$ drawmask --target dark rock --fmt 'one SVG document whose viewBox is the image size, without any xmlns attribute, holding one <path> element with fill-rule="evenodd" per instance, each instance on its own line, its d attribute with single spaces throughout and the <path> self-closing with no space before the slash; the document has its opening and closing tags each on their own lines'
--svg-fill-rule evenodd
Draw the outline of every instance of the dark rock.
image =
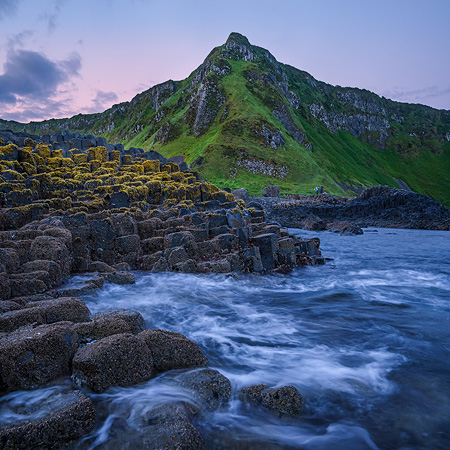
<svg viewBox="0 0 450 450">
<path fill-rule="evenodd" d="M 6 300 L 10 298 L 11 296 L 11 288 L 9 278 L 7 274 L 5 273 L 0 273 L 0 300 Z"/>
<path fill-rule="evenodd" d="M 145 448 L 175 450 L 206 450 L 206 446 L 202 437 L 198 431 L 189 420 L 190 412 L 186 410 L 190 406 L 177 403 L 168 403 L 147 412 L 144 419 L 147 426 L 145 430 L 146 445 L 138 448 Z"/>
<path fill-rule="evenodd" d="M 182 232 L 177 232 L 166 235 L 165 240 L 165 247 L 170 249 L 172 248 L 181 246 L 184 247 L 189 257 L 195 257 L 198 250 L 198 246 L 193 236 L 190 232 L 184 231 Z"/>
<path fill-rule="evenodd" d="M 22 417 L 21 421 L 3 423 L 0 429 L 0 436 L 1 448 L 5 450 L 28 449 L 49 449 L 60 448 L 78 439 L 93 430 L 95 423 L 95 410 L 91 400 L 79 391 L 63 391 L 57 392 L 55 388 L 50 388 L 46 390 L 49 394 L 37 404 L 35 403 L 30 406 L 26 399 L 22 398 L 22 403 L 27 404 L 25 413 L 22 406 L 18 407 L 12 402 L 11 410 L 13 414 Z M 35 394 L 31 392 L 28 396 L 31 400 Z M 28 393 L 23 393 L 22 397 L 26 397 Z"/>
<path fill-rule="evenodd" d="M 135 277 L 132 273 L 116 271 L 117 272 L 107 273 L 103 273 L 102 275 L 105 280 L 114 284 L 122 285 L 129 284 L 135 284 Z"/>
<path fill-rule="evenodd" d="M 306 218 L 302 223 L 302 228 L 307 230 L 318 231 L 324 230 L 327 228 L 326 223 L 318 217 L 314 216 L 313 216 Z"/>
<path fill-rule="evenodd" d="M 152 353 L 154 368 L 159 371 L 165 371 L 173 369 L 178 369 L 191 367 L 204 366 L 208 365 L 208 359 L 204 355 L 198 345 L 181 334 L 175 332 L 160 330 L 146 330 L 139 334 L 139 337 L 144 340 Z"/>
<path fill-rule="evenodd" d="M 32 241 L 30 249 L 30 260 L 50 260 L 58 263 L 61 268 L 63 275 L 69 275 L 71 265 L 69 252 L 64 239 L 51 236 L 38 236 Z"/>
<path fill-rule="evenodd" d="M 105 220 L 91 220 L 91 248 L 93 259 L 101 260 L 109 264 L 114 264 L 115 260 L 114 248 L 115 232 L 111 225 Z"/>
<path fill-rule="evenodd" d="M 35 260 L 24 264 L 21 269 L 25 273 L 40 271 L 44 271 L 48 273 L 48 284 L 47 284 L 49 288 L 55 286 L 60 283 L 63 276 L 62 271 L 60 266 L 58 262 L 47 260 Z"/>
<path fill-rule="evenodd" d="M 137 235 L 137 226 L 136 222 L 133 217 L 122 213 L 120 214 L 111 214 L 111 225 L 115 232 L 118 237 L 133 235 Z"/>
<path fill-rule="evenodd" d="M 188 273 L 197 273 L 197 266 L 196 262 L 192 259 L 188 259 L 188 260 L 178 263 L 173 266 L 173 271 L 177 272 Z"/>
<path fill-rule="evenodd" d="M 249 196 L 248 191 L 244 188 L 233 190 L 232 193 L 236 199 L 240 199 L 245 201 L 246 203 L 249 199 Z"/>
<path fill-rule="evenodd" d="M 116 269 L 101 261 L 94 261 L 89 264 L 89 265 L 87 269 L 88 272 L 96 272 L 107 273 L 111 273 L 116 271 Z"/>
<path fill-rule="evenodd" d="M 263 234 L 249 239 L 249 242 L 258 247 L 260 254 L 263 267 L 265 271 L 272 271 L 275 267 L 276 254 L 278 249 L 278 239 L 276 234 L 268 233 L 270 234 Z"/>
<path fill-rule="evenodd" d="M 281 414 L 293 416 L 301 414 L 303 403 L 303 398 L 296 388 L 290 385 L 281 387 L 276 389 L 270 389 L 269 386 L 262 384 L 241 389 L 239 396 L 240 400 L 253 404 L 260 405 L 270 410 Z"/>
<path fill-rule="evenodd" d="M 252 248 L 245 249 L 243 253 L 243 264 L 245 272 L 250 272 L 261 273 L 264 269 L 259 249 L 258 247 L 250 247 Z"/>
<path fill-rule="evenodd" d="M 116 238 L 116 247 L 118 252 L 122 254 L 134 253 L 138 253 L 140 249 L 140 239 L 138 235 L 130 235 L 128 236 L 124 236 Z"/>
<path fill-rule="evenodd" d="M 17 251 L 11 248 L 0 248 L 0 264 L 3 264 L 5 271 L 9 273 L 14 272 L 18 270 L 20 265 L 20 260 Z"/>
<path fill-rule="evenodd" d="M 129 386 L 150 379 L 153 373 L 153 362 L 151 352 L 143 340 L 129 333 L 105 337 L 79 349 L 73 360 L 73 378 L 79 384 L 87 387 L 95 392 L 100 393 L 113 386 Z"/>
<path fill-rule="evenodd" d="M 61 322 L 53 324 L 34 327 L 23 327 L 13 332 L 0 336 L 0 391 L 23 389 L 30 389 L 46 383 L 61 376 L 70 375 L 70 363 L 78 346 L 78 336 L 73 330 L 73 324 L 69 322 Z"/>
<path fill-rule="evenodd" d="M 90 315 L 90 311 L 80 299 L 74 298 L 59 298 L 57 299 L 28 303 L 24 309 L 15 310 L 5 313 L 0 316 L 0 331 L 5 332 L 9 332 L 26 325 L 52 323 L 65 321 L 76 322 L 82 322 L 88 320 Z"/>
<path fill-rule="evenodd" d="M 359 227 L 353 224 L 348 223 L 350 222 L 340 221 L 342 222 L 334 222 L 330 224 L 327 225 L 327 229 L 332 232 L 336 233 L 340 233 L 346 235 L 359 235 L 363 234 L 363 230 Z"/>
<path fill-rule="evenodd" d="M 37 278 L 33 278 L 30 274 L 26 274 L 26 277 L 18 278 L 17 276 L 9 279 L 9 284 L 11 291 L 11 297 L 17 297 L 36 294 L 45 292 L 48 288 L 45 282 Z"/>
<path fill-rule="evenodd" d="M 230 381 L 216 370 L 206 369 L 202 369 L 182 374 L 176 378 L 183 388 L 184 387 L 194 392 L 196 395 L 200 403 L 209 411 L 213 411 L 219 408 L 220 404 L 229 401 L 231 394 L 231 385 Z"/>
<path fill-rule="evenodd" d="M 121 309 L 95 314 L 91 321 L 74 325 L 74 329 L 78 334 L 81 341 L 97 340 L 111 335 L 127 333 L 137 334 L 141 332 L 145 329 L 145 322 L 141 314 L 136 311 Z"/>
<path fill-rule="evenodd" d="M 263 188 L 261 192 L 262 192 L 263 197 L 279 197 L 280 193 L 280 187 L 276 185 L 272 185 L 265 188 Z"/>
</svg>

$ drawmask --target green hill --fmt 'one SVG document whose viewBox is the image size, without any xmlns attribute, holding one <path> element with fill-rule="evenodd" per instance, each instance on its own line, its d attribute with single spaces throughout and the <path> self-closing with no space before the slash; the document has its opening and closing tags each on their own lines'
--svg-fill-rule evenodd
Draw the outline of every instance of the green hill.
<svg viewBox="0 0 450 450">
<path fill-rule="evenodd" d="M 110 142 L 157 151 L 167 157 L 182 154 L 198 171 L 202 177 L 218 185 L 231 188 L 245 187 L 255 195 L 269 183 L 280 185 L 283 193 L 313 193 L 314 186 L 323 185 L 328 193 L 336 194 L 357 191 L 363 187 L 384 184 L 394 187 L 404 187 L 405 183 L 414 191 L 428 195 L 450 207 L 450 111 L 433 109 L 427 106 L 395 102 L 365 90 L 335 86 L 320 82 L 307 73 L 277 61 L 267 50 L 251 45 L 243 35 L 232 33 L 225 44 L 214 49 L 199 68 L 183 81 L 168 81 L 139 94 L 129 102 L 118 104 L 102 113 L 23 124 L 0 121 L 0 127 L 42 135 L 65 129 L 104 136 Z"/>
</svg>

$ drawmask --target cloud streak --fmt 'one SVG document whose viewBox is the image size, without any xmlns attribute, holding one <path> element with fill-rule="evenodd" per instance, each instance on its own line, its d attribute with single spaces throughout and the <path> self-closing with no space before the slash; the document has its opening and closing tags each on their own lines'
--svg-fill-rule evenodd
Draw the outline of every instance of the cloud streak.
<svg viewBox="0 0 450 450">
<path fill-rule="evenodd" d="M 106 92 L 99 90 L 96 96 L 92 101 L 92 106 L 85 109 L 85 113 L 93 113 L 102 112 L 112 105 L 112 104 L 118 100 L 118 96 L 113 92 Z"/>
<path fill-rule="evenodd" d="M 5 17 L 14 15 L 17 9 L 20 2 L 20 0 L 0 0 L 0 21 L 4 19 Z"/>
<path fill-rule="evenodd" d="M 450 86 L 445 88 L 436 86 L 430 86 L 422 89 L 410 90 L 406 90 L 396 87 L 391 90 L 385 91 L 381 94 L 384 96 L 395 100 L 400 101 L 412 102 L 417 103 L 427 99 L 434 98 L 438 98 L 450 94 Z"/>
<path fill-rule="evenodd" d="M 0 77 L 0 103 L 4 103 L 13 105 L 17 102 L 19 97 L 44 101 L 57 93 L 59 87 L 68 81 L 73 77 L 79 75 L 79 71 L 81 67 L 81 58 L 79 54 L 74 51 L 67 60 L 59 61 L 53 61 L 46 57 L 44 54 L 28 50 L 16 50 L 10 49 L 7 55 L 7 59 L 4 65 L 4 72 Z"/>
</svg>

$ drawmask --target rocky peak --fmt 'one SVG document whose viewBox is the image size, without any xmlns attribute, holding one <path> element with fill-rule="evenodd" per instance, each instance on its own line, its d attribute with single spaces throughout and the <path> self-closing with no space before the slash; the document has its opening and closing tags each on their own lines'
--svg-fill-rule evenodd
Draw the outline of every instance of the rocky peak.
<svg viewBox="0 0 450 450">
<path fill-rule="evenodd" d="M 250 43 L 246 37 L 238 33 L 232 32 L 228 38 L 224 46 L 221 56 L 230 59 L 242 60 L 249 61 L 253 62 L 257 57 L 253 47 Z"/>
</svg>

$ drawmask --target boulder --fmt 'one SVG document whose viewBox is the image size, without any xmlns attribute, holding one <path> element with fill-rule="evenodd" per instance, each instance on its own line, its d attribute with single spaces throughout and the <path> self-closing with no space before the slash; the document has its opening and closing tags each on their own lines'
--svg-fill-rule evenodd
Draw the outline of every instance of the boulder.
<svg viewBox="0 0 450 450">
<path fill-rule="evenodd" d="M 48 287 L 52 287 L 57 285 L 60 283 L 63 276 L 62 272 L 61 267 L 58 262 L 53 261 L 49 260 L 36 260 L 26 263 L 22 267 L 22 272 L 26 273 L 40 271 L 44 271 L 48 273 Z"/>
<path fill-rule="evenodd" d="M 88 266 L 87 271 L 90 272 L 94 272 L 111 273 L 116 271 L 116 269 L 105 263 L 101 261 L 92 261 Z"/>
<path fill-rule="evenodd" d="M 74 325 L 74 329 L 79 335 L 80 341 L 84 342 L 92 340 L 97 340 L 111 335 L 127 333 L 137 334 L 141 332 L 145 329 L 145 320 L 139 312 L 125 309 L 119 309 L 115 310 L 99 313 L 92 316 L 92 321 L 81 323 Z"/>
<path fill-rule="evenodd" d="M 240 199 L 245 201 L 246 203 L 249 199 L 249 196 L 248 191 L 244 188 L 233 190 L 232 193 L 236 199 Z"/>
<path fill-rule="evenodd" d="M 144 439 L 145 445 L 141 446 L 129 447 L 130 448 L 149 448 L 158 449 L 177 450 L 181 449 L 186 450 L 205 450 L 206 446 L 204 440 L 199 432 L 192 424 L 190 420 L 191 411 L 187 410 L 190 406 L 180 403 L 168 403 L 159 407 L 152 409 L 145 414 L 144 420 L 147 426 L 144 430 Z"/>
<path fill-rule="evenodd" d="M 34 327 L 30 326 L 23 327 L 13 332 L 0 336 L 0 391 L 5 391 L 21 389 L 30 389 L 46 383 L 61 376 L 70 375 L 70 364 L 74 354 L 79 345 L 78 336 L 73 329 L 73 324 L 69 322 L 61 322 L 53 324 Z"/>
<path fill-rule="evenodd" d="M 73 378 L 77 384 L 88 388 L 95 392 L 100 393 L 114 386 L 129 386 L 150 379 L 153 374 L 153 363 L 151 351 L 143 340 L 130 333 L 124 333 L 103 338 L 79 349 L 73 360 Z"/>
<path fill-rule="evenodd" d="M 202 404 L 208 411 L 213 411 L 219 408 L 220 404 L 229 401 L 231 394 L 231 385 L 230 381 L 216 370 L 206 369 L 200 369 L 202 370 L 193 371 L 181 374 L 177 379 L 181 386 L 192 391 L 196 396 L 200 404 Z"/>
<path fill-rule="evenodd" d="M 48 388 L 39 393 L 39 402 L 35 401 L 36 392 L 26 392 L 22 394 L 19 403 L 15 394 L 12 398 L 11 405 L 7 403 L 8 398 L 2 398 L 4 406 L 12 411 L 9 417 L 17 415 L 22 419 L 15 422 L 8 421 L 0 426 L 0 436 L 1 448 L 5 450 L 28 449 L 51 449 L 64 447 L 93 430 L 95 423 L 95 410 L 91 400 L 78 390 L 63 390 L 56 388 Z"/>
<path fill-rule="evenodd" d="M 327 225 L 327 230 L 336 233 L 340 233 L 344 235 L 359 235 L 363 234 L 363 230 L 359 227 L 358 226 L 345 221 L 342 221 L 338 222 L 334 222 L 330 224 Z"/>
<path fill-rule="evenodd" d="M 255 405 L 259 405 L 274 412 L 285 415 L 293 416 L 300 415 L 303 407 L 303 398 L 297 389 L 291 385 L 285 386 L 275 389 L 270 389 L 268 385 L 260 384 L 244 388 L 240 391 L 239 398 L 241 400 Z"/>
<path fill-rule="evenodd" d="M 101 274 L 104 279 L 109 282 L 115 284 L 122 285 L 131 284 L 135 284 L 135 277 L 132 273 L 126 272 L 117 271 L 115 272 L 109 273 L 105 273 Z"/>
<path fill-rule="evenodd" d="M 276 185 L 272 185 L 271 186 L 267 186 L 267 187 L 262 189 L 261 194 L 262 192 L 263 197 L 279 197 L 280 193 L 280 187 Z"/>
<path fill-rule="evenodd" d="M 30 249 L 30 260 L 50 260 L 58 263 L 61 268 L 63 275 L 69 275 L 71 265 L 69 251 L 65 243 L 64 239 L 51 236 L 38 236 L 32 241 Z"/>
<path fill-rule="evenodd" d="M 165 371 L 173 369 L 179 369 L 183 368 L 205 366 L 208 364 L 208 360 L 196 343 L 190 340 L 180 333 L 162 330 L 153 329 L 144 331 L 138 335 L 148 346 L 152 354 L 154 368 L 158 371 Z"/>
</svg>

